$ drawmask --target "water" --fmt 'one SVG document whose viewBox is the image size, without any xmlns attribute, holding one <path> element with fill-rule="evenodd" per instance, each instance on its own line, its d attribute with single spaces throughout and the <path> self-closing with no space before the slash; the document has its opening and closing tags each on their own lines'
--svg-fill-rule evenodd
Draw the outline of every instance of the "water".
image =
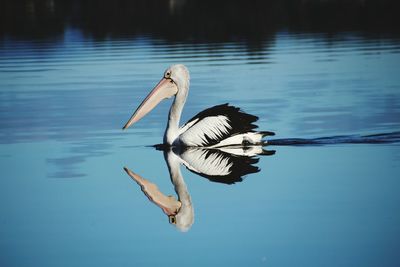
<svg viewBox="0 0 400 267">
<path fill-rule="evenodd" d="M 142 25 L 136 17 L 133 28 L 120 27 L 122 19 L 97 25 L 77 18 L 74 12 L 87 10 L 73 1 L 75 8 L 61 1 L 64 12 L 60 13 L 59 2 L 48 1 L 45 12 L 34 1 L 26 6 L 26 21 L 8 25 L 6 17 L 0 41 L 0 200 L 0 262 L 2 266 L 152 266 L 156 265 L 217 266 L 397 266 L 400 235 L 399 193 L 400 151 L 398 146 L 400 126 L 400 35 L 388 26 L 391 17 L 382 20 L 381 28 L 371 29 L 368 23 L 361 27 L 349 18 L 335 28 L 310 29 L 304 21 L 280 22 L 253 32 L 244 26 L 250 23 L 266 22 L 262 12 L 241 28 L 215 29 L 215 36 L 210 30 L 214 24 L 200 26 L 192 21 L 178 33 L 150 24 L 145 12 Z M 184 63 L 191 72 L 190 94 L 181 121 L 186 121 L 205 108 L 227 102 L 259 117 L 258 128 L 276 132 L 275 143 L 266 149 L 277 151 L 272 155 L 259 157 L 254 165 L 260 170 L 245 176 L 243 181 L 230 185 L 212 182 L 181 166 L 181 173 L 193 206 L 193 224 L 183 233 L 168 222 L 168 217 L 144 195 L 140 188 L 124 171 L 124 166 L 157 186 L 164 195 L 176 195 L 163 153 L 150 146 L 161 142 L 171 100 L 165 101 L 137 124 L 125 131 L 120 130 L 139 103 L 159 80 L 164 70 L 172 63 Z M 167 17 L 156 11 L 162 21 L 173 18 L 171 28 L 179 22 L 184 10 L 194 7 L 179 1 L 180 5 L 171 7 Z M 45 25 L 39 20 L 53 16 L 63 22 Z M 226 26 L 240 24 L 227 15 Z M 23 31 L 21 25 L 32 28 L 32 34 Z M 303 146 L 292 146 L 292 141 L 303 142 Z M 99 7 L 92 14 L 103 14 Z M 243 13 L 251 12 L 251 7 L 245 7 Z"/>
</svg>

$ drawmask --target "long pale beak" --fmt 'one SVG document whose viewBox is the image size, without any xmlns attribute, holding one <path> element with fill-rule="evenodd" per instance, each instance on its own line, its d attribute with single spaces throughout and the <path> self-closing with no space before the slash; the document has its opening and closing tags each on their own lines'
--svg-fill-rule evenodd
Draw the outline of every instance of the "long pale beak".
<svg viewBox="0 0 400 267">
<path fill-rule="evenodd" d="M 164 99 L 171 97 L 177 93 L 178 89 L 175 83 L 171 79 L 163 78 L 161 80 L 154 88 L 144 100 L 136 110 L 129 120 L 124 126 L 123 129 L 126 129 L 134 123 L 138 121 L 142 118 L 148 113 L 158 104 Z"/>
<path fill-rule="evenodd" d="M 158 189 L 157 185 L 145 179 L 139 175 L 133 172 L 126 167 L 123 168 L 129 176 L 138 184 L 140 185 L 142 191 L 148 198 L 152 202 L 161 208 L 165 214 L 169 216 L 170 223 L 176 223 L 175 216 L 179 211 L 182 205 L 182 203 L 172 196 L 166 196 Z"/>
</svg>

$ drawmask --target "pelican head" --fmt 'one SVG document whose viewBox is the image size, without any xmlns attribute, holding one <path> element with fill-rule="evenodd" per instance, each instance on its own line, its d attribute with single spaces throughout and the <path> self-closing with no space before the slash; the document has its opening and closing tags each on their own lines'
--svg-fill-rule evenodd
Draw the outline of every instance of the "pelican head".
<svg viewBox="0 0 400 267">
<path fill-rule="evenodd" d="M 187 232 L 192 226 L 194 222 L 194 213 L 193 208 L 191 203 L 188 204 L 190 205 L 185 205 L 184 203 L 176 215 L 168 215 L 170 224 L 172 224 L 176 226 L 176 228 L 182 232 Z"/>
<path fill-rule="evenodd" d="M 175 64 L 166 69 L 162 78 L 160 81 L 152 90 L 142 102 L 125 125 L 124 125 L 123 129 L 130 127 L 134 123 L 138 121 L 142 118 L 154 108 L 163 100 L 169 98 L 173 96 L 180 96 L 181 99 L 185 100 L 188 92 L 189 82 L 190 77 L 188 69 L 184 65 L 180 64 Z"/>
</svg>

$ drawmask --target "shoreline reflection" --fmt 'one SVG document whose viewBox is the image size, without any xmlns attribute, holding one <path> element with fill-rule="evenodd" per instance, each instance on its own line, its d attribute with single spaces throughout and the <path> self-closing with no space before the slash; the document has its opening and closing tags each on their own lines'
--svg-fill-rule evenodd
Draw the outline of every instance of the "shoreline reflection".
<svg viewBox="0 0 400 267">
<path fill-rule="evenodd" d="M 256 146 L 242 147 L 236 146 L 234 147 L 225 147 L 217 149 L 212 149 L 192 147 L 182 148 L 165 148 L 157 147 L 157 149 L 163 151 L 165 161 L 168 168 L 171 181 L 178 198 L 166 195 L 159 190 L 156 184 L 135 173 L 126 167 L 123 168 L 129 176 L 140 186 L 142 192 L 146 195 L 149 200 L 159 207 L 169 217 L 169 223 L 175 225 L 180 231 L 185 232 L 189 230 L 194 222 L 194 210 L 191 197 L 180 168 L 181 164 L 190 171 L 213 182 L 228 184 L 232 184 L 243 181 L 243 176 L 258 172 L 261 170 L 255 165 L 259 160 L 258 156 L 263 156 L 272 155 L 276 152 L 272 150 L 266 150 L 261 146 Z"/>
<path fill-rule="evenodd" d="M 211 42 L 244 41 L 253 49 L 266 42 L 277 32 L 284 29 L 294 32 L 314 32 L 327 33 L 328 38 L 339 32 L 360 32 L 366 36 L 386 34 L 399 36 L 398 17 L 396 10 L 399 10 L 399 2 L 394 0 L 366 1 L 362 0 L 350 1 L 332 0 L 328 1 L 318 0 L 314 1 L 278 0 L 234 1 L 188 0 L 156 0 L 80 1 L 50 0 L 46 1 L 34 0 L 15 1 L 5 0 L 0 11 L 1 16 L 0 25 L 0 39 L 9 37 L 20 39 L 54 39 L 62 41 L 63 36 L 68 28 L 78 29 L 86 37 L 96 40 L 102 40 L 132 38 L 140 36 L 151 36 L 173 42 L 188 42 L 192 43 Z"/>
</svg>

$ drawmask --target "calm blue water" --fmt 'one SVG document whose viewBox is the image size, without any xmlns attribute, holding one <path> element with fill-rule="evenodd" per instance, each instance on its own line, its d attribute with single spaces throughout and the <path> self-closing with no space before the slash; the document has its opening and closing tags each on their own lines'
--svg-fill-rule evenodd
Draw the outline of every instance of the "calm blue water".
<svg viewBox="0 0 400 267">
<path fill-rule="evenodd" d="M 260 117 L 259 128 L 276 132 L 276 138 L 313 138 L 326 136 L 391 133 L 400 131 L 400 40 L 395 37 L 368 37 L 356 32 L 344 32 L 331 36 L 314 33 L 297 33 L 281 30 L 255 49 L 244 42 L 170 42 L 150 36 L 143 36 L 98 40 L 85 36 L 79 29 L 67 28 L 62 38 L 22 40 L 3 38 L 0 47 L 0 201 L 0 262 L 2 266 L 150 266 L 158 265 L 219 266 L 399 266 L 400 216 L 398 205 L 400 201 L 400 150 L 398 144 L 342 144 L 323 146 L 272 146 L 276 155 L 261 157 L 257 165 L 262 171 L 247 176 L 243 182 L 232 185 L 213 183 L 181 167 L 182 173 L 193 203 L 194 223 L 188 232 L 182 233 L 173 226 L 159 208 L 152 204 L 123 170 L 124 165 L 157 185 L 165 195 L 176 195 L 162 153 L 148 146 L 162 142 L 170 100 L 164 102 L 134 126 L 126 131 L 120 130 L 136 107 L 160 78 L 166 67 L 173 63 L 185 63 L 191 72 L 191 90 L 183 115 L 183 122 L 209 106 L 228 102 Z"/>
</svg>

